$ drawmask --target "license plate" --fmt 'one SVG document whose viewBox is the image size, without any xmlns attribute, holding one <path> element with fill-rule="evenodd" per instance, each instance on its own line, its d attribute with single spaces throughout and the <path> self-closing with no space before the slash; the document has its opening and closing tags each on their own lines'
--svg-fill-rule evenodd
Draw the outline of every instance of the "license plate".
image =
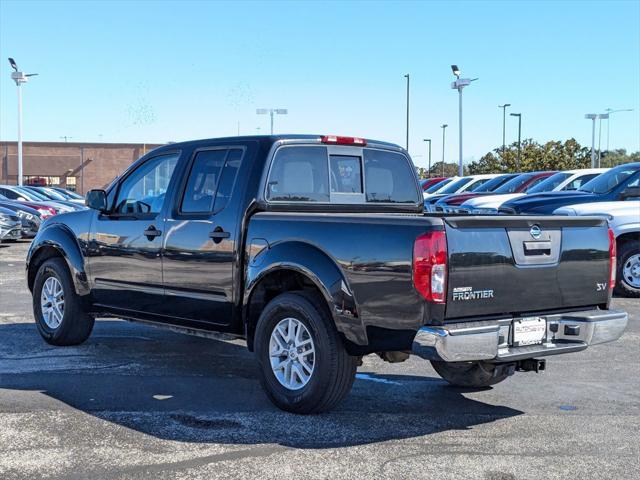
<svg viewBox="0 0 640 480">
<path fill-rule="evenodd" d="M 513 342 L 514 346 L 520 346 L 540 344 L 543 342 L 546 331 L 546 321 L 540 317 L 528 317 L 513 321 Z"/>
</svg>

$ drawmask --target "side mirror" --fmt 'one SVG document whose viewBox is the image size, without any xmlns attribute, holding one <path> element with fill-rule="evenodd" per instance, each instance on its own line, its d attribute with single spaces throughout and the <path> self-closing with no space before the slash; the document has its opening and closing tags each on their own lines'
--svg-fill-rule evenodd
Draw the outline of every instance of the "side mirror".
<svg viewBox="0 0 640 480">
<path fill-rule="evenodd" d="M 85 203 L 87 207 L 103 212 L 107 211 L 107 198 L 105 190 L 95 189 L 86 193 Z"/>
<path fill-rule="evenodd" d="M 620 200 L 625 200 L 629 198 L 636 198 L 640 199 L 640 186 L 631 186 L 633 187 L 628 187 L 621 192 L 619 196 Z"/>
</svg>

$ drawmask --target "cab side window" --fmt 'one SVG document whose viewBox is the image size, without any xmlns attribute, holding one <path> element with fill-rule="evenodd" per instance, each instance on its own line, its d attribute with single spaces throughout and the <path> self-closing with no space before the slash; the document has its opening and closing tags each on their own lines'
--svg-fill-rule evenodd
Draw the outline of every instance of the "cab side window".
<svg viewBox="0 0 640 480">
<path fill-rule="evenodd" d="M 118 214 L 156 214 L 161 211 L 169 183 L 180 154 L 176 153 L 168 155 L 161 155 L 150 159 L 141 165 L 126 178 L 120 186 L 116 200 L 114 212 Z"/>
<path fill-rule="evenodd" d="M 240 166 L 243 150 L 236 148 L 226 149 L 203 150 L 197 153 L 194 159 L 183 196 L 180 211 L 184 213 L 208 213 L 222 210 L 226 205 L 231 195 L 236 176 Z"/>
</svg>

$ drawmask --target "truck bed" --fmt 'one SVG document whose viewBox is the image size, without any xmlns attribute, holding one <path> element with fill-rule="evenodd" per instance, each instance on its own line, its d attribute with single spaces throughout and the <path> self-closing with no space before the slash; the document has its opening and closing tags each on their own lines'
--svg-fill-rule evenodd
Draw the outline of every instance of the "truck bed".
<svg viewBox="0 0 640 480">
<path fill-rule="evenodd" d="M 267 249 L 286 248 L 290 256 L 298 249 L 309 248 L 336 265 L 344 279 L 343 287 L 353 299 L 356 309 L 341 327 L 347 338 L 357 344 L 373 344 L 388 331 L 413 333 L 422 326 L 540 312 L 549 312 L 578 307 L 588 309 L 607 306 L 610 296 L 609 289 L 597 284 L 606 284 L 608 277 L 609 251 L 606 221 L 600 218 L 534 217 L 472 217 L 407 214 L 304 213 L 261 212 L 251 217 L 247 239 L 247 255 L 251 258 L 250 245 L 263 242 Z M 445 230 L 447 239 L 448 263 L 447 299 L 442 305 L 426 302 L 413 285 L 413 245 L 418 236 L 431 230 Z M 541 232 L 537 239 L 532 238 L 531 229 L 536 224 Z"/>
</svg>

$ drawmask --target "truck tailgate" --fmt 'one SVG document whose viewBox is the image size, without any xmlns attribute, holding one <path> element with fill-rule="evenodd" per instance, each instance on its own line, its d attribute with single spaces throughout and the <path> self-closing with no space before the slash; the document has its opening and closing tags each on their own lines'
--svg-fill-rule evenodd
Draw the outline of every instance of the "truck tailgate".
<svg viewBox="0 0 640 480">
<path fill-rule="evenodd" d="M 489 315 L 508 315 L 607 304 L 610 298 L 609 279 L 609 247 L 608 226 L 605 219 L 597 217 L 563 217 L 494 216 L 490 217 L 445 217 L 448 254 L 448 290 L 445 316 L 446 320 Z"/>
</svg>

